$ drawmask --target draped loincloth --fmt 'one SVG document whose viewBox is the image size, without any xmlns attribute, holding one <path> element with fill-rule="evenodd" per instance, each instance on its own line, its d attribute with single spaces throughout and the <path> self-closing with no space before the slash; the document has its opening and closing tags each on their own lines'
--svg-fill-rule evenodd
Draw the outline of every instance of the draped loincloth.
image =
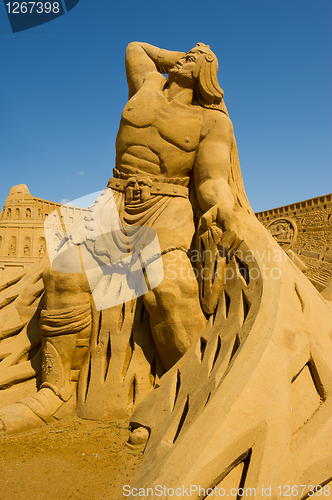
<svg viewBox="0 0 332 500">
<path fill-rule="evenodd" d="M 161 255 L 176 248 L 186 252 L 190 249 L 195 231 L 193 212 L 192 206 L 188 198 L 163 195 L 155 195 L 145 202 L 134 205 L 125 205 L 125 194 L 106 187 L 101 195 L 90 208 L 82 223 L 72 229 L 69 234 L 70 239 L 76 244 L 84 243 L 91 253 L 101 262 L 109 264 L 120 265 L 129 254 L 140 252 L 149 245 L 157 235 Z M 149 259 L 155 258 L 153 253 Z"/>
</svg>

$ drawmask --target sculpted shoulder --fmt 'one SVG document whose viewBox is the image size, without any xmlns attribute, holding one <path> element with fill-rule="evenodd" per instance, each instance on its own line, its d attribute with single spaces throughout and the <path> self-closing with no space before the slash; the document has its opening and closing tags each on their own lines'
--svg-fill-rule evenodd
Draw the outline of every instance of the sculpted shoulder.
<svg viewBox="0 0 332 500">
<path fill-rule="evenodd" d="M 233 126 L 232 122 L 228 116 L 224 113 L 220 111 L 216 110 L 208 109 L 204 109 L 202 116 L 202 120 L 201 139 L 202 140 L 208 137 L 209 140 L 213 140 L 231 143 L 233 138 Z"/>
</svg>

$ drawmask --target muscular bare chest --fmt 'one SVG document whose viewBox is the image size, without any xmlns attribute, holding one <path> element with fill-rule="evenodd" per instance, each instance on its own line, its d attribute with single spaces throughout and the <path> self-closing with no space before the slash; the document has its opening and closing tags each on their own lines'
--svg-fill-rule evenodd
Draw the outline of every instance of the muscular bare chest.
<svg viewBox="0 0 332 500">
<path fill-rule="evenodd" d="M 155 86 L 148 84 L 143 86 L 127 104 L 124 109 L 122 115 L 123 120 L 133 127 L 138 128 L 146 128 L 146 134 L 149 135 L 148 128 L 152 127 L 157 129 L 159 135 L 165 141 L 177 147 L 182 151 L 189 152 L 196 150 L 200 139 L 200 134 L 202 122 L 200 110 L 193 106 L 186 106 L 174 101 L 169 102 L 162 91 Z"/>
</svg>

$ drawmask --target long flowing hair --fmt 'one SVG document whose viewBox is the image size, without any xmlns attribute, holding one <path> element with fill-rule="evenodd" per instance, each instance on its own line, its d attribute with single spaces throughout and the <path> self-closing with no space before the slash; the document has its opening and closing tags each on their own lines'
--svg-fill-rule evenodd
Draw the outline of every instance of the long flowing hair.
<svg viewBox="0 0 332 500">
<path fill-rule="evenodd" d="M 219 111 L 229 116 L 224 100 L 224 92 L 220 86 L 217 78 L 218 70 L 218 62 L 217 58 L 208 45 L 199 42 L 190 52 L 198 52 L 205 56 L 200 58 L 197 70 L 197 83 L 194 90 L 196 100 L 202 107 Z M 243 182 L 242 174 L 240 166 L 235 136 L 233 134 L 233 138 L 230 153 L 230 171 L 228 180 L 234 199 L 236 209 L 240 211 L 245 211 L 253 215 L 253 211 L 247 198 Z"/>
</svg>

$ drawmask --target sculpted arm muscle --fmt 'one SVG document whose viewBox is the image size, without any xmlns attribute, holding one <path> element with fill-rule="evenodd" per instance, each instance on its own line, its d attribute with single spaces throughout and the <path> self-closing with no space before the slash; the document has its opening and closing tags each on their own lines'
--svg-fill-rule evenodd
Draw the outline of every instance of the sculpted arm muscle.
<svg viewBox="0 0 332 500">
<path fill-rule="evenodd" d="M 142 85 L 147 74 L 153 72 L 167 73 L 170 68 L 184 55 L 184 53 L 175 51 L 168 51 L 143 42 L 132 42 L 127 46 L 125 59 L 126 67 L 126 71 L 129 90 L 129 98 L 131 98 L 139 89 Z"/>
<path fill-rule="evenodd" d="M 230 215 L 233 211 L 234 205 L 234 200 L 228 183 L 228 179 L 230 170 L 230 149 L 232 137 L 232 124 L 224 114 L 214 120 L 209 129 L 205 137 L 201 142 L 197 151 L 194 168 L 194 175 L 196 194 L 199 204 L 204 213 L 214 206 L 217 205 L 224 208 L 225 212 Z"/>
<path fill-rule="evenodd" d="M 231 122 L 224 114 L 218 116 L 214 113 L 210 122 L 210 127 L 206 127 L 206 134 L 199 146 L 194 167 L 194 175 L 196 194 L 200 206 L 204 213 L 200 221 L 202 229 L 206 230 L 216 222 L 222 227 L 222 236 L 221 243 L 225 253 L 237 248 L 243 239 L 241 223 L 234 209 L 234 199 L 228 181 L 230 173 L 230 149 L 233 138 L 233 130 Z"/>
</svg>

